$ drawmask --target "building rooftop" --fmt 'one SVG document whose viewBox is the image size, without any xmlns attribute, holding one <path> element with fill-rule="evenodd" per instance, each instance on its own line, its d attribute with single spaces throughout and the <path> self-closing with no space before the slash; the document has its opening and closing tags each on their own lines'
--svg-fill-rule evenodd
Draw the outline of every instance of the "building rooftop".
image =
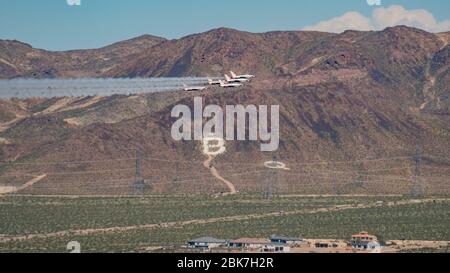
<svg viewBox="0 0 450 273">
<path fill-rule="evenodd" d="M 272 243 L 268 243 L 264 245 L 275 247 L 290 247 L 285 244 L 281 243 L 276 243 L 270 242 Z"/>
<path fill-rule="evenodd" d="M 372 235 L 371 235 L 367 232 L 363 232 L 356 234 L 352 235 L 352 237 L 358 238 L 363 237 L 371 237 L 376 238 L 376 236 Z"/>
<path fill-rule="evenodd" d="M 189 243 L 226 243 L 227 241 L 228 240 L 214 238 L 212 237 L 199 237 L 201 238 L 194 239 L 189 241 Z"/>
<path fill-rule="evenodd" d="M 271 243 L 270 240 L 266 239 L 254 238 L 241 238 L 239 239 L 230 241 L 230 243 L 239 244 L 269 244 Z"/>
</svg>

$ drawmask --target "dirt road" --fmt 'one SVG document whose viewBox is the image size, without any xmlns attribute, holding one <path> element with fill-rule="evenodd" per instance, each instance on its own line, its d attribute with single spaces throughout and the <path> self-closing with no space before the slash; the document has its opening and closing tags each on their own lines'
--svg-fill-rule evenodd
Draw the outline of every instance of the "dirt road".
<svg viewBox="0 0 450 273">
<path fill-rule="evenodd" d="M 15 124 L 27 118 L 27 116 L 17 115 L 15 116 L 17 117 L 9 121 L 4 123 L 0 123 L 0 132 L 3 132 L 7 130 L 13 126 Z"/>
<path fill-rule="evenodd" d="M 227 195 L 233 195 L 237 194 L 237 191 L 233 183 L 227 180 L 221 176 L 215 167 L 211 165 L 213 158 L 211 155 L 208 155 L 208 158 L 203 164 L 205 168 L 209 169 L 212 175 L 219 180 L 223 182 L 223 183 L 229 190 L 229 192 L 221 194 L 224 196 Z"/>
<path fill-rule="evenodd" d="M 13 186 L 0 186 L 0 195 L 3 194 L 13 193 L 18 192 L 27 188 L 37 183 L 43 179 L 48 175 L 44 174 L 43 175 L 37 176 L 27 182 L 21 186 L 17 187 Z"/>
</svg>

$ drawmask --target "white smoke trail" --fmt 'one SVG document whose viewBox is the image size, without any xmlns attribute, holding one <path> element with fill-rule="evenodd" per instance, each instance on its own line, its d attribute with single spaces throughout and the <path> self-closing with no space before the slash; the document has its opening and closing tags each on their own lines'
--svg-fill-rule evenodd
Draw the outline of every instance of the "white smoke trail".
<svg viewBox="0 0 450 273">
<path fill-rule="evenodd" d="M 18 98 L 23 99 L 27 98 L 40 97 L 48 98 L 70 96 L 68 97 L 91 96 L 108 96 L 118 94 L 127 95 L 143 93 L 151 93 L 183 90 L 183 84 L 192 85 L 207 84 L 207 78 L 198 78 L 190 77 L 188 78 L 141 78 L 99 79 L 92 78 L 70 79 L 22 79 L 0 80 L 0 99 Z"/>
</svg>

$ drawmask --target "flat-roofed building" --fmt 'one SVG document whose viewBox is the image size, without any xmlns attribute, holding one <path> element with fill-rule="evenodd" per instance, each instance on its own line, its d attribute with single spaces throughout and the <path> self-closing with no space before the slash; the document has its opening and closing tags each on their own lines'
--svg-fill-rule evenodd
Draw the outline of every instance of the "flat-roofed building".
<svg viewBox="0 0 450 273">
<path fill-rule="evenodd" d="M 227 241 L 222 239 L 218 239 L 211 237 L 202 237 L 189 241 L 188 243 L 188 247 L 191 248 L 201 248 L 208 249 L 215 248 L 228 245 L 227 244 Z"/>
<path fill-rule="evenodd" d="M 261 248 L 271 243 L 271 241 L 267 239 L 251 238 L 240 238 L 242 239 L 233 240 L 228 243 L 229 247 L 234 248 L 249 248 L 254 249 Z"/>
<path fill-rule="evenodd" d="M 276 235 L 272 235 L 270 238 L 271 242 L 274 243 L 284 244 L 292 246 L 299 245 L 300 245 L 304 243 L 303 239 Z"/>
</svg>

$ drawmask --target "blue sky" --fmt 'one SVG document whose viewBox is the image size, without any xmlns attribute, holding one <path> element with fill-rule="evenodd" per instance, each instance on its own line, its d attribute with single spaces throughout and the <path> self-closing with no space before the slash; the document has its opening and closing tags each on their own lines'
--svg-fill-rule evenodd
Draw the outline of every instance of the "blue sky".
<svg viewBox="0 0 450 273">
<path fill-rule="evenodd" d="M 386 17 L 399 16 L 398 22 L 421 26 L 430 30 L 450 30 L 450 0 L 382 0 L 382 7 L 368 6 L 367 0 L 257 0 L 228 0 L 224 1 L 206 0 L 81 0 L 81 6 L 69 6 L 66 0 L 0 0 L 0 39 L 17 39 L 31 44 L 35 47 L 53 50 L 62 50 L 100 47 L 117 41 L 145 34 L 151 34 L 168 38 L 178 38 L 186 35 L 224 26 L 254 32 L 261 32 L 273 30 L 301 30 L 305 28 L 338 32 L 345 28 L 380 28 L 386 25 Z M 429 16 L 420 12 L 415 12 L 420 21 L 414 22 L 405 21 L 406 14 L 415 9 L 427 10 L 438 23 L 429 22 Z M 400 6 L 405 10 L 391 10 L 385 13 L 385 20 L 381 22 L 379 18 L 372 19 L 375 8 L 390 8 L 393 4 Z M 357 12 L 341 17 L 345 14 L 352 11 Z M 334 18 L 334 21 L 326 21 Z"/>
</svg>

